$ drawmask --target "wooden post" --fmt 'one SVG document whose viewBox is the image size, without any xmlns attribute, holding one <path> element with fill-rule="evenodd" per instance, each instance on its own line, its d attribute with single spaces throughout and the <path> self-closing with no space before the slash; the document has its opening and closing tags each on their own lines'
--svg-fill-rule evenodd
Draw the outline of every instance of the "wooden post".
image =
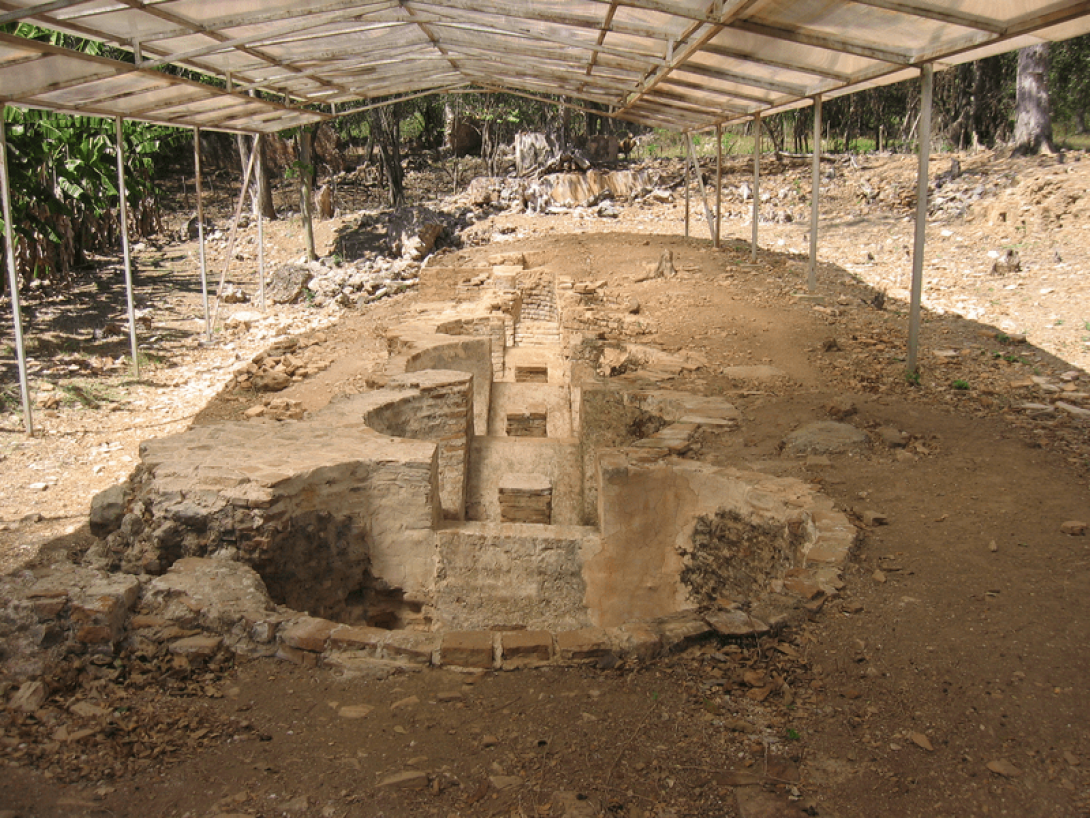
<svg viewBox="0 0 1090 818">
<path fill-rule="evenodd" d="M 5 241 L 5 252 L 13 314 L 13 323 L 20 387 L 25 429 L 28 436 L 33 436 L 34 430 L 28 383 L 18 282 L 14 253 L 14 234 L 12 222 L 8 156 L 6 141 L 5 114 L 7 106 L 0 103 L 0 195 L 4 225 Z"/>
<path fill-rule="evenodd" d="M 933 81 L 933 66 L 929 63 L 921 67 L 921 113 L 919 127 L 917 201 L 912 273 L 907 369 L 908 375 L 917 375 L 917 370 L 922 294 L 922 281 L 928 206 L 928 176 L 932 119 Z"/>
</svg>

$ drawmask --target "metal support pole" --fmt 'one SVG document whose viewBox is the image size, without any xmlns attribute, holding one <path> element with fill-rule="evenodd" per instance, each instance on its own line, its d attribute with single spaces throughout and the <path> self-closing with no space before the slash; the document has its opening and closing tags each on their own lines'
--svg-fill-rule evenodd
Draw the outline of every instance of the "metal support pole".
<svg viewBox="0 0 1090 818">
<path fill-rule="evenodd" d="M 118 185 L 120 201 L 120 216 L 128 314 L 132 360 L 133 360 L 134 377 L 138 380 L 140 376 L 133 291 L 132 269 L 128 229 L 127 189 L 125 179 L 124 154 L 122 117 L 115 117 L 115 127 Z"/>
<path fill-rule="evenodd" d="M 226 253 L 217 291 L 212 317 L 212 325 L 213 331 L 217 322 L 219 308 L 227 274 L 229 270 L 234 251 L 241 214 L 249 189 L 250 181 L 254 168 L 257 151 L 252 149 L 250 155 L 236 207 Z"/>
<path fill-rule="evenodd" d="M 194 129 L 194 151 L 195 185 L 197 209 L 200 274 L 205 332 L 208 341 L 212 341 L 212 333 L 209 308 L 207 278 L 207 265 L 203 209 L 202 186 L 202 169 L 200 143 L 201 131 L 199 127 Z"/>
<path fill-rule="evenodd" d="M 822 95 L 814 96 L 814 116 L 811 207 L 809 260 L 808 273 L 808 289 L 812 293 L 816 290 L 817 282 L 817 262 L 819 218 L 820 174 L 822 114 Z"/>
<path fill-rule="evenodd" d="M 754 117 L 754 168 L 753 191 L 752 226 L 752 261 L 756 263 L 758 254 L 758 230 L 760 203 L 760 158 L 761 136 L 761 116 L 759 112 Z"/>
<path fill-rule="evenodd" d="M 13 325 L 16 348 L 21 396 L 26 434 L 32 436 L 34 431 L 29 389 L 28 384 L 20 302 L 14 252 L 14 234 L 12 222 L 9 171 L 4 114 L 7 106 L 0 104 L 0 195 L 4 225 L 6 257 L 13 317 Z"/>
<path fill-rule="evenodd" d="M 690 234 L 690 195 L 691 173 L 691 158 L 688 154 L 686 158 L 684 179 L 685 193 L 685 237 L 688 238 Z"/>
<path fill-rule="evenodd" d="M 715 226 L 711 211 L 708 203 L 707 192 L 696 154 L 693 140 L 690 132 L 687 136 L 688 138 L 688 146 L 694 171 L 698 182 L 704 211 L 709 231 L 709 235 L 714 241 L 715 235 Z"/>
<path fill-rule="evenodd" d="M 265 274 L 264 239 L 264 221 L 261 204 L 255 197 L 254 203 L 257 214 L 259 285 L 259 300 L 260 308 L 263 314 L 266 310 Z M 259 144 L 263 137 L 259 134 L 255 139 L 254 151 L 258 150 Z"/>
<path fill-rule="evenodd" d="M 921 311 L 923 268 L 928 207 L 928 177 L 931 135 L 933 88 L 933 65 L 925 64 L 921 69 L 921 112 L 919 126 L 917 201 L 913 258 L 907 366 L 907 373 L 917 374 L 917 367 Z"/>
<path fill-rule="evenodd" d="M 714 248 L 719 249 L 721 245 L 722 201 L 722 126 L 717 124 L 716 131 L 716 196 L 715 217 Z"/>
</svg>

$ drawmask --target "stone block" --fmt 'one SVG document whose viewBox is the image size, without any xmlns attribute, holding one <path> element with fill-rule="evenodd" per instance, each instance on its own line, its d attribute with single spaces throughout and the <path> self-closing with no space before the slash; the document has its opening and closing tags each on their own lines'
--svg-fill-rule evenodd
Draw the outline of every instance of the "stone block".
<svg viewBox="0 0 1090 818">
<path fill-rule="evenodd" d="M 462 667 L 490 669 L 494 666 L 493 633 L 486 631 L 456 631 L 443 634 L 440 656 L 442 665 Z"/>
<path fill-rule="evenodd" d="M 548 663 L 552 659 L 553 645 L 552 633 L 545 631 L 513 631 L 502 633 L 500 637 L 502 665 L 505 670 L 526 667 L 534 667 Z"/>
<path fill-rule="evenodd" d="M 601 658 L 612 650 L 612 645 L 606 632 L 599 628 L 591 627 L 561 632 L 556 635 L 556 643 L 557 651 L 561 659 L 577 661 Z"/>
<path fill-rule="evenodd" d="M 329 642 L 331 647 L 336 649 L 377 650 L 389 634 L 389 631 L 383 629 L 364 626 L 341 626 L 336 628 L 331 632 Z"/>
<path fill-rule="evenodd" d="M 635 621 L 626 623 L 619 627 L 607 630 L 613 641 L 616 650 L 620 655 L 637 659 L 641 661 L 648 661 L 658 656 L 662 649 L 662 641 L 660 636 L 644 622 Z"/>
<path fill-rule="evenodd" d="M 328 620 L 312 617 L 304 617 L 289 624 L 280 635 L 281 643 L 289 647 L 319 653 L 324 651 L 328 645 L 331 634 L 339 625 Z"/>
<path fill-rule="evenodd" d="M 538 474 L 514 473 L 505 475 L 500 482 L 498 493 L 501 518 L 501 522 L 536 524 L 552 524 L 552 486 L 547 476 Z"/>
<path fill-rule="evenodd" d="M 712 627 L 694 611 L 682 611 L 675 614 L 657 619 L 652 623 L 652 627 L 661 637 L 664 650 L 669 651 L 680 651 L 708 637 L 713 631 Z"/>
<path fill-rule="evenodd" d="M 440 649 L 441 636 L 437 634 L 411 631 L 391 631 L 388 639 L 382 647 L 383 658 L 401 658 L 419 664 L 434 664 L 435 653 Z"/>
<path fill-rule="evenodd" d="M 193 636 L 186 638 L 180 639 L 167 646 L 170 653 L 191 658 L 207 658 L 213 656 L 219 649 L 222 644 L 222 638 L 218 636 Z"/>
<path fill-rule="evenodd" d="M 753 637 L 763 635 L 770 630 L 768 625 L 745 611 L 739 610 L 717 610 L 706 614 L 704 619 L 718 634 L 730 637 Z"/>
</svg>

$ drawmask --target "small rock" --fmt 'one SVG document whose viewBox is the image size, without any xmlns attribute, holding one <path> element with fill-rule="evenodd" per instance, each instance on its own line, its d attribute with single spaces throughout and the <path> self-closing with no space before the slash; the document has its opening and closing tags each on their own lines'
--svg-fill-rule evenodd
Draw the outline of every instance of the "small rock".
<svg viewBox="0 0 1090 818">
<path fill-rule="evenodd" d="M 352 719 L 364 718 L 374 710 L 373 706 L 362 704 L 357 705 L 348 705 L 340 707 L 337 714 L 343 718 Z"/>
<path fill-rule="evenodd" d="M 493 775 L 489 777 L 489 781 L 495 789 L 500 791 L 520 786 L 522 785 L 523 781 L 520 777 L 514 776 Z"/>
<path fill-rule="evenodd" d="M 856 405 L 850 398 L 844 397 L 838 397 L 829 403 L 825 408 L 829 416 L 837 420 L 842 420 L 853 415 L 858 411 Z"/>
<path fill-rule="evenodd" d="M 861 519 L 864 525 L 868 527 L 873 527 L 887 525 L 889 524 L 889 518 L 885 515 L 874 511 L 866 510 L 861 515 Z"/>
<path fill-rule="evenodd" d="M 1061 532 L 1070 536 L 1083 536 L 1087 534 L 1088 525 L 1086 522 L 1073 520 L 1064 522 L 1061 526 Z"/>
<path fill-rule="evenodd" d="M 987 763 L 987 769 L 997 775 L 1007 778 L 1013 778 L 1020 777 L 1023 773 L 1020 769 L 1007 760 L 1002 759 L 991 761 Z"/>
<path fill-rule="evenodd" d="M 888 426 L 884 426 L 875 430 L 875 434 L 880 442 L 887 447 L 893 449 L 897 449 L 904 448 L 908 441 L 908 436 L 903 432 L 893 427 Z"/>
<path fill-rule="evenodd" d="M 419 698 L 415 696 L 410 696 L 399 700 L 390 705 L 391 711 L 413 706 L 419 704 Z"/>
<path fill-rule="evenodd" d="M 872 575 L 872 579 L 876 582 L 880 584 L 884 584 L 887 580 L 886 575 L 883 571 L 879 570 L 875 570 Z"/>
<path fill-rule="evenodd" d="M 1007 249 L 1000 257 L 995 260 L 992 269 L 992 274 L 1002 276 L 1021 271 L 1020 257 L 1019 253 L 1013 249 Z"/>
<path fill-rule="evenodd" d="M 8 706 L 12 709 L 24 712 L 34 712 L 40 708 L 48 696 L 48 689 L 42 680 L 32 680 L 23 684 L 9 702 Z"/>
<path fill-rule="evenodd" d="M 851 452 L 861 452 L 869 447 L 870 439 L 866 433 L 848 424 L 829 421 L 818 421 L 806 425 L 788 435 L 784 441 L 784 450 L 788 455 L 827 454 Z"/>
<path fill-rule="evenodd" d="M 379 788 L 400 789 L 421 790 L 426 788 L 428 784 L 428 776 L 425 772 L 412 770 L 408 770 L 390 775 L 383 779 L 379 784 Z"/>
<path fill-rule="evenodd" d="M 933 752 L 934 748 L 928 737 L 922 733 L 913 731 L 909 735 L 910 740 L 918 746 L 929 752 Z"/>
</svg>

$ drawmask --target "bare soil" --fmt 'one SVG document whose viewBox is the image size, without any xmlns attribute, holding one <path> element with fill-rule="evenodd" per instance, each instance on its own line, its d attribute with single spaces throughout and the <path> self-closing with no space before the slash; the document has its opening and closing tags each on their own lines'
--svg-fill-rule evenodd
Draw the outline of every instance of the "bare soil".
<svg viewBox="0 0 1090 818">
<path fill-rule="evenodd" d="M 929 227 L 920 380 L 904 377 L 915 159 L 865 156 L 824 163 L 818 305 L 796 295 L 805 292 L 809 165 L 789 160 L 764 167 L 760 254 L 750 258 L 746 162 L 731 163 L 724 189 L 725 239 L 715 251 L 695 201 L 687 239 L 684 204 L 628 204 L 614 220 L 582 209 L 556 215 L 494 214 L 477 222 L 457 256 L 467 262 L 515 247 L 543 249 L 576 280 L 605 281 L 607 298 L 626 305 L 634 297 L 654 332 L 633 340 L 699 356 L 707 365 L 668 384 L 672 388 L 728 396 L 745 417 L 738 431 L 702 440 L 699 458 L 818 482 L 864 529 L 840 593 L 786 632 L 754 644 L 705 643 L 663 660 L 469 676 L 438 670 L 373 678 L 336 678 L 330 671 L 261 660 L 178 668 L 162 657 L 130 658 L 105 667 L 75 660 L 51 681 L 55 693 L 35 715 L 0 711 L 0 815 L 39 816 L 742 816 L 1090 816 L 1090 710 L 1088 620 L 1090 538 L 1062 533 L 1064 522 L 1090 519 L 1090 420 L 1066 409 L 1024 410 L 1025 403 L 1089 408 L 1090 294 L 1083 281 L 1090 262 L 1090 162 L 1078 155 L 1033 159 L 960 155 L 961 176 L 945 179 L 951 157 L 933 163 L 937 202 Z M 94 492 L 128 476 L 142 439 L 241 414 L 262 397 L 221 389 L 232 370 L 282 332 L 304 333 L 337 363 L 280 394 L 314 410 L 342 391 L 360 391 L 383 356 L 383 331 L 424 303 L 452 297 L 457 280 L 425 270 L 419 290 L 352 311 L 276 308 L 263 323 L 204 345 L 193 244 L 164 240 L 139 251 L 138 298 L 153 321 L 140 381 L 115 362 L 127 349 L 126 338 L 95 340 L 90 331 L 124 315 L 116 268 L 101 273 L 108 286 L 34 304 L 34 389 L 40 432 L 28 440 L 10 407 L 0 420 L 0 562 L 7 571 L 76 553 L 88 536 L 79 526 Z M 781 455 L 783 436 L 804 423 L 830 417 L 830 411 L 879 438 L 903 432 L 895 448 L 879 443 L 866 455 L 803 461 Z M 297 220 L 269 224 L 270 262 L 297 257 L 302 245 Z M 251 226 L 230 280 L 256 291 Z M 670 248 L 679 276 L 636 284 L 634 278 Z M 353 213 L 320 225 L 318 243 L 328 249 L 359 220 Z M 725 366 L 773 365 L 783 376 L 742 381 L 724 374 Z M 1022 269 L 994 275 L 995 256 L 1018 249 Z M 71 712 L 75 702 L 94 702 L 99 711 Z M 678 178 L 678 168 L 658 165 L 665 181 Z"/>
</svg>

